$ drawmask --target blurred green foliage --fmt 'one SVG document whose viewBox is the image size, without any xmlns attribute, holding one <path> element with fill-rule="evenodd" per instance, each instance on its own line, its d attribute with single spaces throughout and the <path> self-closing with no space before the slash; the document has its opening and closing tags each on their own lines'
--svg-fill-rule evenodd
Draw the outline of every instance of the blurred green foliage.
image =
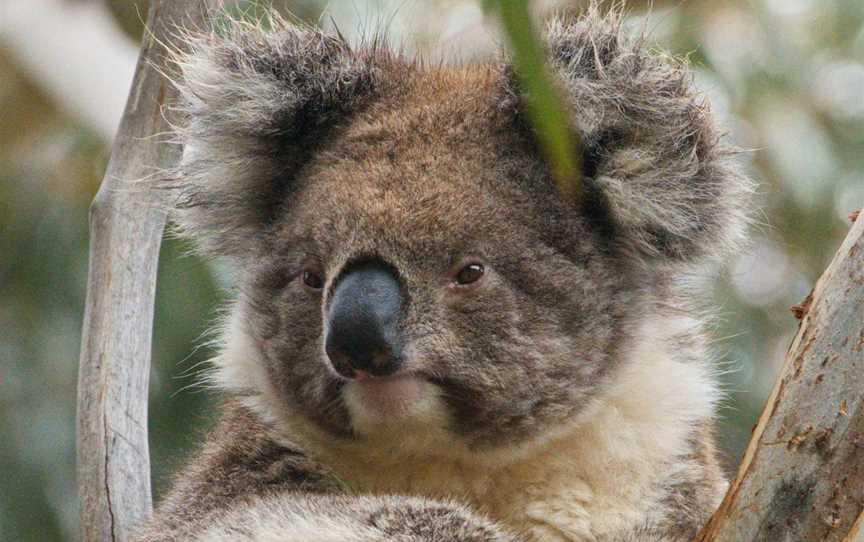
<svg viewBox="0 0 864 542">
<path fill-rule="evenodd" d="M 645 28 L 659 45 L 691 60 L 699 83 L 737 144 L 753 150 L 742 157 L 759 182 L 762 212 L 751 249 L 733 257 L 705 303 L 717 316 L 714 332 L 722 377 L 728 391 L 720 437 L 730 466 L 736 464 L 797 325 L 787 309 L 806 295 L 834 253 L 849 225 L 844 215 L 864 203 L 864 4 L 859 0 L 693 0 L 684 4 L 659 0 L 647 16 L 644 1 L 631 2 L 633 28 Z M 50 101 L 19 62 L 13 62 L 0 36 L 0 257 L 0 473 L 0 540 L 59 540 L 76 538 L 77 510 L 74 471 L 75 388 L 87 268 L 87 210 L 104 170 L 109 145 Z M 163 491 L 169 473 L 179 464 L 211 421 L 214 397 L 199 387 L 187 388 L 212 351 L 206 346 L 196 349 L 226 295 L 221 271 L 187 254 L 177 241 L 167 240 L 162 251 L 157 297 L 150 431 L 155 493 Z M 480 0 L 336 0 L 328 5 L 346 35 L 369 19 L 386 20 L 387 34 L 426 50 L 451 45 L 469 56 L 487 52 L 493 41 L 485 38 Z M 111 0 L 105 2 L 131 39 L 139 40 L 146 3 Z M 287 6 L 297 15 L 311 23 L 321 20 L 324 1 L 304 0 Z M 527 3 L 486 0 L 487 5 L 510 6 L 517 18 Z M 525 73 L 538 73 L 538 50 L 529 45 L 525 63 L 535 62 Z M 510 31 L 529 28 L 513 21 L 502 25 Z M 536 13 L 552 1 L 527 4 Z"/>
</svg>

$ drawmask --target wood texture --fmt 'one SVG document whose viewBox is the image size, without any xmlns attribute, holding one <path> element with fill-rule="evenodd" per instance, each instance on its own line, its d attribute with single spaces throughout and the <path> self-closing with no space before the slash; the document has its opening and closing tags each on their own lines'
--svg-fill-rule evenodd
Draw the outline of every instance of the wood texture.
<svg viewBox="0 0 864 542">
<path fill-rule="evenodd" d="M 205 1 L 151 0 L 145 35 L 132 86 L 103 182 L 90 210 L 90 263 L 79 372 L 77 426 L 77 468 L 82 536 L 85 541 L 127 540 L 131 529 L 151 514 L 150 470 L 147 435 L 147 400 L 150 366 L 150 353 L 156 273 L 165 218 L 157 203 L 157 194 L 132 184 L 176 163 L 181 150 L 164 142 L 169 125 L 163 114 L 163 106 L 172 96 L 172 88 L 159 72 L 168 62 L 162 44 L 168 41 L 178 25 L 200 26 L 206 18 Z"/>
<path fill-rule="evenodd" d="M 800 328 L 786 357 L 781 374 L 755 430 L 737 476 L 719 509 L 697 538 L 698 542 L 788 541 L 801 542 L 843 541 L 863 542 L 862 518 L 864 513 L 864 220 L 858 219 L 804 306 Z"/>
</svg>

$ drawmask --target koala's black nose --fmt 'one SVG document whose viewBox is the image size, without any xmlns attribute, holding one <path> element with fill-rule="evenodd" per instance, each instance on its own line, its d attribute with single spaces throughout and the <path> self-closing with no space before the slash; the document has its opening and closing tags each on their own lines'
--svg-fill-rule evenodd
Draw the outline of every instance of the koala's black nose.
<svg viewBox="0 0 864 542">
<path fill-rule="evenodd" d="M 327 317 L 327 334 L 325 340 L 325 350 L 337 372 L 348 378 L 354 377 L 357 370 L 376 376 L 385 376 L 397 372 L 402 363 L 402 344 L 399 327 L 403 300 L 400 285 L 393 271 L 381 262 L 368 262 L 350 268 L 339 278 L 332 296 Z"/>
</svg>

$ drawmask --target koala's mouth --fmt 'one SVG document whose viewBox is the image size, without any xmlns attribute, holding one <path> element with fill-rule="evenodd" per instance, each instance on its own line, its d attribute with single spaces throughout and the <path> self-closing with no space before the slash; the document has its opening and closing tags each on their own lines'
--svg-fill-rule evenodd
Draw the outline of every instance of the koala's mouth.
<svg viewBox="0 0 864 542">
<path fill-rule="evenodd" d="M 355 429 L 362 433 L 372 432 L 377 427 L 400 425 L 407 423 L 435 419 L 439 419 L 443 411 L 443 406 L 440 401 L 440 393 L 434 385 L 421 375 L 410 373 L 400 373 L 395 375 L 380 377 L 360 377 L 347 382 L 342 389 L 343 397 Z"/>
<path fill-rule="evenodd" d="M 411 406 L 422 398 L 424 384 L 418 377 L 408 374 L 383 377 L 361 377 L 354 380 L 346 386 L 346 393 L 353 392 L 363 407 L 380 416 L 403 416 L 411 410 Z"/>
</svg>

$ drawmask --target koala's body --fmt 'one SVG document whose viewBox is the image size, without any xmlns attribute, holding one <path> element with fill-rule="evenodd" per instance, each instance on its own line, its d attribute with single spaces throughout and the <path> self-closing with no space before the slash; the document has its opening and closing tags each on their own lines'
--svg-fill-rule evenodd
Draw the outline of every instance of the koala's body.
<svg viewBox="0 0 864 542">
<path fill-rule="evenodd" d="M 239 280 L 212 380 L 225 392 L 222 419 L 163 500 L 140 540 L 377 540 L 688 541 L 717 505 L 727 487 L 714 450 L 712 427 L 719 394 L 699 317 L 687 308 L 684 279 L 726 254 L 743 236 L 750 183 L 738 173 L 683 65 L 621 35 L 620 14 L 600 15 L 595 6 L 577 21 L 552 23 L 545 32 L 552 66 L 571 112 L 570 125 L 584 144 L 581 188 L 572 200 L 561 195 L 537 149 L 522 110 L 523 99 L 504 62 L 462 67 L 426 67 L 376 44 L 354 49 L 311 28 L 282 25 L 268 31 L 232 22 L 220 35 L 192 36 L 190 52 L 180 56 L 184 159 L 168 185 L 175 195 L 174 221 L 206 253 L 233 260 Z"/>
</svg>

